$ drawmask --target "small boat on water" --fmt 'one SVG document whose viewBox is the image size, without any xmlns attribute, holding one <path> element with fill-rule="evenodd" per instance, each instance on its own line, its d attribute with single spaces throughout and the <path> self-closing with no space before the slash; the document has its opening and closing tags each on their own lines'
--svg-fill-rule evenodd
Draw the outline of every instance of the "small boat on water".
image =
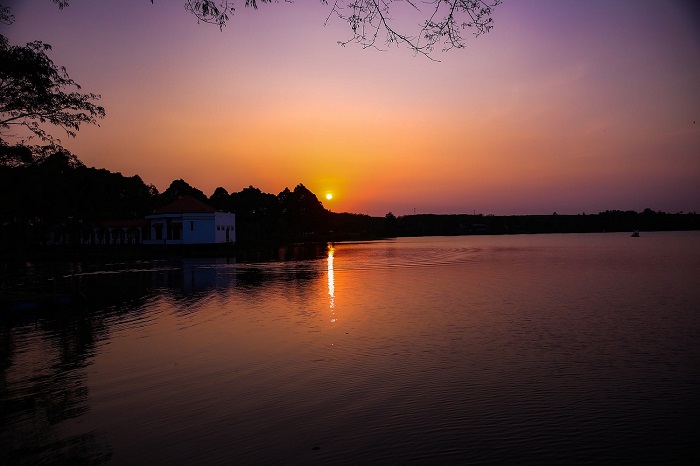
<svg viewBox="0 0 700 466">
<path fill-rule="evenodd" d="M 639 230 L 636 230 L 632 232 L 631 237 L 639 237 L 640 235 Z"/>
</svg>

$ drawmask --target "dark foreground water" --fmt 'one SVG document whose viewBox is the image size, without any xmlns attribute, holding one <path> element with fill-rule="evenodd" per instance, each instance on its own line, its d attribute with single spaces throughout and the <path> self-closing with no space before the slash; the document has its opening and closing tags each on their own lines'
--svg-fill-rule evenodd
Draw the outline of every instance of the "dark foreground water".
<svg viewBox="0 0 700 466">
<path fill-rule="evenodd" d="M 66 269 L 87 293 L 91 307 L 85 315 L 62 312 L 17 316 L 0 324 L 0 463 L 71 462 L 129 464 L 331 464 L 344 463 L 691 464 L 700 460 L 700 232 L 662 233 L 558 235 L 433 238 L 412 238 L 356 244 L 341 243 L 312 251 L 306 260 L 240 264 L 232 260 L 185 260 L 135 264 L 75 265 Z"/>
</svg>

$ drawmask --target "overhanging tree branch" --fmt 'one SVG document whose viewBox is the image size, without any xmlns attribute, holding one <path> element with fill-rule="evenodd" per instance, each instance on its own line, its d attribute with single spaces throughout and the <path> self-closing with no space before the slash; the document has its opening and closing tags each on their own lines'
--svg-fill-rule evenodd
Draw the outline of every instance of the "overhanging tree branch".
<svg viewBox="0 0 700 466">
<path fill-rule="evenodd" d="M 26 139 L 37 137 L 44 142 L 56 146 L 60 145 L 60 140 L 47 132 L 44 125 L 48 124 L 61 128 L 69 137 L 74 137 L 82 124 L 97 124 L 98 120 L 105 116 L 105 109 L 95 103 L 101 98 L 98 94 L 77 92 L 82 88 L 70 78 L 65 68 L 56 66 L 46 53 L 51 50 L 51 46 L 40 41 L 31 42 L 23 46 L 11 46 L 5 36 L 0 35 L 0 81 L 2 88 L 0 95 L 0 143 L 8 146 L 8 138 L 19 138 L 12 129 L 22 127 L 29 131 Z"/>
<path fill-rule="evenodd" d="M 349 38 L 337 42 L 344 46 L 354 42 L 365 48 L 380 48 L 381 43 L 386 46 L 397 45 L 405 45 L 416 52 L 427 56 L 438 47 L 445 51 L 455 48 L 463 48 L 467 40 L 463 32 L 469 30 L 475 36 L 489 32 L 493 26 L 492 9 L 503 1 L 500 0 L 398 0 L 319 0 L 324 5 L 331 6 L 326 21 L 327 25 L 332 16 L 348 24 L 351 34 Z M 184 0 L 185 10 L 194 15 L 198 21 L 216 25 L 222 30 L 236 12 L 235 5 L 242 2 L 245 7 L 258 8 L 258 3 L 265 4 L 276 3 L 280 0 L 207 0 Z M 415 32 L 402 32 L 395 26 L 391 11 L 403 5 L 407 5 L 416 13 L 426 19 L 417 22 Z M 62 8 L 68 6 L 70 0 L 51 0 Z"/>
</svg>

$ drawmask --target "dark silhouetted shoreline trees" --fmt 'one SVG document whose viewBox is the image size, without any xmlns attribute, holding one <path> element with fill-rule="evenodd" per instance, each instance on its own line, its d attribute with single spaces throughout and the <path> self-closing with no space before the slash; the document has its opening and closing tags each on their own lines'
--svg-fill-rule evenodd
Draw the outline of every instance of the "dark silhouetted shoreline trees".
<svg viewBox="0 0 700 466">
<path fill-rule="evenodd" d="M 162 194 L 152 185 L 146 184 L 138 175 L 126 176 L 103 169 L 89 168 L 64 149 L 48 155 L 31 159 L 23 163 L 0 163 L 0 250 L 20 253 L 48 245 L 80 245 L 90 230 L 107 222 L 139 219 L 183 195 L 190 195 L 220 210 L 236 214 L 238 247 L 322 241 L 363 240 L 402 236 L 435 236 L 456 235 L 557 233 L 620 231 L 700 230 L 700 215 L 693 213 L 666 213 L 646 209 L 642 212 L 610 210 L 596 214 L 562 215 L 522 215 L 500 216 L 476 214 L 458 214 L 448 215 L 420 214 L 397 216 L 390 212 L 381 218 L 362 214 L 332 212 L 324 208 L 318 197 L 302 184 L 274 195 L 251 186 L 230 194 L 222 187 L 216 188 L 210 197 L 181 179 L 174 180 Z"/>
</svg>

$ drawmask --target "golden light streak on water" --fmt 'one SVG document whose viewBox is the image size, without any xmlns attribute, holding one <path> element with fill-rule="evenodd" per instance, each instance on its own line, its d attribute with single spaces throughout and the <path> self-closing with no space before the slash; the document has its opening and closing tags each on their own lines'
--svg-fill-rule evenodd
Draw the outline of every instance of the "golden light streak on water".
<svg viewBox="0 0 700 466">
<path fill-rule="evenodd" d="M 335 249 L 332 244 L 328 242 L 327 272 L 328 280 L 328 293 L 330 301 L 329 307 L 330 307 L 331 322 L 336 322 L 335 311 L 335 296 L 334 273 L 334 253 Z"/>
</svg>

